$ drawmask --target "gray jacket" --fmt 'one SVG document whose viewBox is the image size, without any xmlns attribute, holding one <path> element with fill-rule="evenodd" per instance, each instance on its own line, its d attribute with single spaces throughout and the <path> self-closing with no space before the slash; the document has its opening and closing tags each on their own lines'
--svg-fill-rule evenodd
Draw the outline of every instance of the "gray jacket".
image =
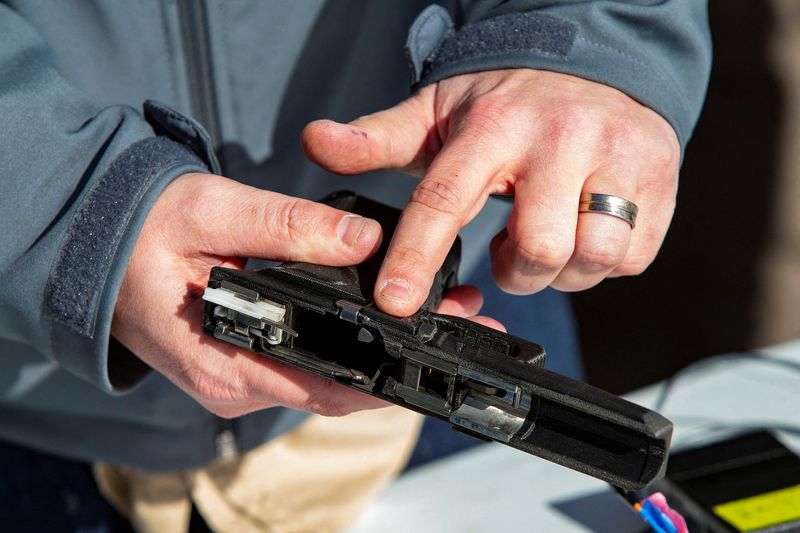
<svg viewBox="0 0 800 533">
<path fill-rule="evenodd" d="M 120 346 L 109 335 L 115 298 L 138 233 L 156 197 L 172 179 L 188 171 L 216 171 L 265 188 L 312 199 L 346 186 L 401 205 L 414 182 L 406 178 L 351 180 L 330 176 L 305 161 L 296 140 L 303 125 L 314 118 L 348 119 L 390 106 L 407 96 L 410 81 L 414 87 L 456 74 L 497 68 L 532 67 L 569 73 L 615 86 L 665 116 L 685 145 L 701 108 L 710 67 L 710 42 L 703 0 L 554 1 L 550 0 L 462 1 L 420 13 L 430 2 L 377 0 L 140 0 L 132 3 L 109 0 L 10 0 L 0 3 L 0 331 L 0 438 L 79 459 L 98 459 L 160 470 L 204 465 L 216 456 L 220 434 L 235 435 L 239 450 L 251 448 L 295 425 L 302 415 L 285 409 L 269 409 L 224 424 Z M 467 241 L 480 250 L 503 223 L 503 205 L 493 203 L 469 229 Z"/>
</svg>

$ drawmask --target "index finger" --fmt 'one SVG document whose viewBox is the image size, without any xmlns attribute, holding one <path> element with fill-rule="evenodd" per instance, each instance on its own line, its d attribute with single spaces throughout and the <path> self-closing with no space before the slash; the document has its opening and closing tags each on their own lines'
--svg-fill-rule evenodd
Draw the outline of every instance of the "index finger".
<svg viewBox="0 0 800 533">
<path fill-rule="evenodd" d="M 486 201 L 492 179 L 497 173 L 497 166 L 492 158 L 486 156 L 486 141 L 479 141 L 472 135 L 457 135 L 450 138 L 432 163 L 427 174 L 415 189 L 401 216 L 377 279 L 374 297 L 380 308 L 391 315 L 407 316 L 419 309 L 429 293 L 434 275 L 441 266 L 460 229 L 477 213 Z"/>
</svg>

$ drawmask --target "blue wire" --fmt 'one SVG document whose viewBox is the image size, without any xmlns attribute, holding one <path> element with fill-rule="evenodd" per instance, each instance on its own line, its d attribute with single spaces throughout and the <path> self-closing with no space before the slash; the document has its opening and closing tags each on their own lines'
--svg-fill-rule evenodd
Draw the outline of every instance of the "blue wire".
<svg viewBox="0 0 800 533">
<path fill-rule="evenodd" d="M 654 505 L 650 501 L 646 501 L 641 508 L 640 514 L 645 521 L 653 528 L 656 533 L 677 533 L 677 530 L 670 518 Z"/>
</svg>

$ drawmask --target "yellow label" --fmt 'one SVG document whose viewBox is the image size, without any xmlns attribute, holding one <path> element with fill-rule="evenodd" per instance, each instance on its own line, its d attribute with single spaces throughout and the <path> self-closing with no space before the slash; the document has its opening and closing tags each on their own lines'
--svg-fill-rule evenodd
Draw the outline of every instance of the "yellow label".
<svg viewBox="0 0 800 533">
<path fill-rule="evenodd" d="M 718 505 L 712 508 L 714 513 L 741 531 L 746 532 L 755 530 L 800 519 L 800 484 L 794 486 Z"/>
</svg>

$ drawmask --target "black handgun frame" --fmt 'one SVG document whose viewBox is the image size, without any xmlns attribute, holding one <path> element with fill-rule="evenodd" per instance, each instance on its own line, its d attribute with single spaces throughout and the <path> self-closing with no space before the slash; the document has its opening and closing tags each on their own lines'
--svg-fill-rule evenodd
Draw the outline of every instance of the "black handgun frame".
<svg viewBox="0 0 800 533">
<path fill-rule="evenodd" d="M 455 285 L 459 251 L 458 241 L 437 275 L 430 296 L 418 313 L 402 319 L 380 312 L 371 300 L 372 288 L 390 233 L 378 253 L 361 266 L 340 268 L 289 262 L 254 272 L 217 267 L 212 270 L 208 287 L 221 290 L 245 301 L 261 301 L 286 309 L 281 323 L 259 322 L 266 330 L 254 329 L 251 319 L 218 303 L 206 302 L 202 329 L 212 336 L 387 401 L 450 422 L 454 428 L 480 438 L 494 440 L 598 478 L 627 490 L 640 489 L 663 475 L 672 429 L 671 423 L 658 414 L 609 393 L 544 369 L 545 351 L 541 346 L 464 319 L 432 312 L 447 288 Z M 331 205 L 380 220 L 386 231 L 392 232 L 400 212 L 348 192 L 339 192 L 325 200 Z"/>
</svg>

